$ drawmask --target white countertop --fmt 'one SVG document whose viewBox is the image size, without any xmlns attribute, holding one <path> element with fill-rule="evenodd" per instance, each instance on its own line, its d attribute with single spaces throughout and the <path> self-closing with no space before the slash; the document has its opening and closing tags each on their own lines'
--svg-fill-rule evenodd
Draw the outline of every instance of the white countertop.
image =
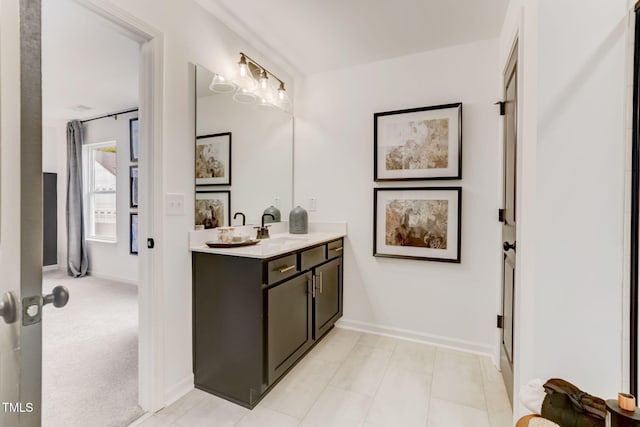
<svg viewBox="0 0 640 427">
<path fill-rule="evenodd" d="M 194 231 L 190 233 L 190 251 L 242 257 L 265 259 L 335 240 L 346 236 L 346 223 L 324 223 L 322 224 L 310 224 L 310 232 L 306 234 L 292 234 L 284 232 L 287 228 L 281 225 L 274 224 L 268 239 L 263 239 L 255 245 L 232 248 L 209 248 L 204 242 L 217 240 L 217 232 L 213 230 Z M 251 237 L 255 237 L 255 230 L 252 230 Z"/>
</svg>

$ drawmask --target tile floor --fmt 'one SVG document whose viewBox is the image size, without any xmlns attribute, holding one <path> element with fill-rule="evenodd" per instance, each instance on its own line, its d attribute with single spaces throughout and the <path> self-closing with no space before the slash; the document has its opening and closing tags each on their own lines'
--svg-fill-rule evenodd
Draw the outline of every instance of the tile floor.
<svg viewBox="0 0 640 427">
<path fill-rule="evenodd" d="M 511 410 L 501 376 L 493 366 L 489 358 L 375 335 L 334 328 L 252 411 L 198 390 L 192 391 L 178 401 L 138 425 L 144 427 L 196 427 L 200 426 L 275 427 L 304 426 L 373 427 L 513 427 Z"/>
</svg>

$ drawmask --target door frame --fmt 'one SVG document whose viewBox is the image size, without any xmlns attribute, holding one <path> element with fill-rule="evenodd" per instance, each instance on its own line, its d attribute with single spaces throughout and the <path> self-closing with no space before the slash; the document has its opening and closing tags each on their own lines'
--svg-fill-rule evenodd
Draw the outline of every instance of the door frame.
<svg viewBox="0 0 640 427">
<path fill-rule="evenodd" d="M 633 75 L 632 119 L 631 117 L 632 135 L 631 168 L 632 168 L 630 204 L 630 264 L 629 279 L 630 285 L 629 348 L 629 392 L 637 397 L 638 389 L 638 374 L 639 356 L 638 352 L 639 318 L 639 297 L 640 227 L 640 41 L 640 5 L 636 4 L 631 14 L 635 20 L 633 29 L 634 35 L 633 62 L 634 60 Z"/>
<path fill-rule="evenodd" d="M 164 283 L 160 267 L 162 245 L 157 243 L 163 241 L 162 176 L 163 118 L 163 68 L 164 38 L 163 33 L 120 8 L 99 0 L 74 0 L 80 5 L 92 11 L 105 19 L 119 30 L 141 45 L 139 77 L 140 158 L 139 193 L 140 232 L 139 247 L 139 268 L 140 274 L 138 288 L 139 326 L 138 355 L 138 387 L 139 391 L 138 404 L 147 412 L 155 412 L 164 407 L 165 402 L 164 371 L 164 343 L 162 331 L 163 295 Z M 152 237 L 155 242 L 155 248 L 151 250 L 147 248 L 146 239 Z"/>
<path fill-rule="evenodd" d="M 515 146 L 514 183 L 516 194 L 514 204 L 516 225 L 518 222 L 520 209 L 516 209 L 520 198 L 520 161 L 521 157 L 520 148 L 520 128 L 519 124 L 520 92 L 519 66 L 520 60 L 519 37 L 515 35 L 508 54 L 505 58 L 504 64 L 501 74 L 501 80 L 500 89 L 502 102 L 506 101 L 505 86 L 507 82 L 504 78 L 514 62 L 516 78 L 515 134 Z M 516 345 L 516 337 L 519 333 L 517 326 L 517 295 L 514 287 L 511 306 L 512 310 L 512 331 L 511 390 L 510 397 L 512 408 L 514 407 L 516 389 L 515 374 L 516 358 L 514 357 Z M 506 183 L 506 153 L 505 149 L 506 127 L 505 116 L 500 115 L 500 141 L 499 152 L 502 169 L 500 184 L 500 206 L 504 210 Z M 500 273 L 498 311 L 504 320 L 504 303 L 505 293 L 504 277 L 505 261 L 502 246 L 504 239 L 502 223 L 501 222 L 499 242 L 500 247 L 499 254 L 499 269 Z M 496 366 L 501 372 L 504 327 L 498 327 L 498 344 L 496 352 Z M 520 258 L 516 252 L 514 268 L 516 272 L 514 279 L 518 284 L 518 270 Z M 519 237 L 518 226 L 516 226 L 514 242 L 518 241 Z"/>
</svg>

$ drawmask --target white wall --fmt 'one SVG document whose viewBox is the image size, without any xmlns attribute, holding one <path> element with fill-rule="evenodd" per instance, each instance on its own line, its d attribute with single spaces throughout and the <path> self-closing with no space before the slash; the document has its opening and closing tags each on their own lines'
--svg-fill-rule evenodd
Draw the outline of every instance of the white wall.
<svg viewBox="0 0 640 427">
<path fill-rule="evenodd" d="M 43 172 L 55 173 L 59 173 L 58 160 L 58 153 L 59 149 L 58 140 L 58 135 L 56 127 L 52 126 L 43 125 L 42 136 L 43 143 L 42 148 L 43 153 L 42 157 L 42 168 Z"/>
<path fill-rule="evenodd" d="M 190 63 L 197 63 L 229 77 L 236 72 L 240 50 L 254 58 L 284 80 L 288 91 L 293 97 L 294 85 L 288 74 L 192 1 L 118 0 L 104 0 L 161 32 L 164 44 L 163 61 L 163 127 L 162 138 L 163 180 L 155 184 L 165 193 L 185 193 L 185 216 L 164 216 L 156 246 L 157 265 L 162 267 L 162 281 L 149 284 L 161 290 L 161 299 L 167 306 L 159 307 L 160 313 L 169 313 L 160 327 L 162 332 L 164 372 L 164 394 L 167 401 L 174 400 L 193 386 L 192 360 L 191 313 L 192 300 L 191 287 L 191 255 L 188 249 L 188 232 L 194 229 L 194 140 L 194 99 L 195 85 L 193 67 Z"/>
<path fill-rule="evenodd" d="M 608 1 L 587 1 L 569 0 L 562 2 L 543 0 L 539 6 L 537 193 L 538 228 L 536 257 L 537 269 L 535 324 L 535 372 L 542 377 L 560 376 L 595 394 L 611 398 L 621 389 L 621 306 L 622 290 L 625 153 L 624 124 L 626 32 L 626 0 Z"/>
<path fill-rule="evenodd" d="M 129 253 L 129 213 L 137 211 L 137 209 L 130 209 L 129 166 L 136 164 L 130 162 L 129 119 L 137 117 L 137 112 L 119 115 L 116 121 L 114 118 L 105 118 L 88 122 L 83 125 L 84 135 L 84 144 L 91 144 L 116 140 L 117 148 L 117 164 L 116 183 L 117 187 L 116 206 L 117 211 L 116 218 L 116 243 L 88 240 L 89 262 L 89 274 L 98 277 L 107 278 L 133 284 L 137 284 L 139 278 L 138 257 Z"/>
<path fill-rule="evenodd" d="M 317 197 L 318 211 L 310 213 L 310 219 L 346 220 L 349 228 L 345 258 L 345 299 L 343 324 L 405 336 L 474 351 L 493 354 L 497 337 L 496 322 L 500 248 L 497 209 L 500 205 L 498 144 L 496 94 L 498 90 L 498 43 L 495 39 L 313 75 L 297 82 L 295 142 L 295 203 L 306 205 L 309 197 Z M 442 104 L 463 102 L 463 179 L 459 181 L 437 181 L 418 183 L 375 184 L 373 180 L 373 113 L 383 111 Z M 379 258 L 372 257 L 373 187 L 462 185 L 462 233 L 461 264 Z"/>
<path fill-rule="evenodd" d="M 520 265 L 518 313 L 516 317 L 516 401 L 518 388 L 534 377 L 562 377 L 594 395 L 609 399 L 624 388 L 622 342 L 629 337 L 622 321 L 624 238 L 625 209 L 624 202 L 625 168 L 625 102 L 631 94 L 625 83 L 628 1 L 522 1 L 512 1 L 501 36 L 500 50 L 501 68 L 505 63 L 511 43 L 517 33 L 521 39 L 520 70 L 521 125 L 519 142 L 522 183 L 519 189 L 521 205 L 519 248 Z M 525 412 L 522 406 L 516 405 L 515 416 Z"/>
</svg>

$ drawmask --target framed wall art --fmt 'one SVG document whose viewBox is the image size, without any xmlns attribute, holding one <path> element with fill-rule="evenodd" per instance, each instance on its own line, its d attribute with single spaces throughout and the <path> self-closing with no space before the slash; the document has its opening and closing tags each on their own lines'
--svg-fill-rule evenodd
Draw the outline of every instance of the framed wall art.
<svg viewBox="0 0 640 427">
<path fill-rule="evenodd" d="M 129 167 L 129 173 L 130 195 L 130 208 L 138 208 L 138 165 L 134 165 Z"/>
<path fill-rule="evenodd" d="M 232 136 L 231 132 L 221 133 L 196 137 L 195 170 L 196 185 L 231 185 L 231 143 Z"/>
<path fill-rule="evenodd" d="M 374 181 L 430 180 L 435 179 L 462 179 L 462 103 L 451 104 L 375 113 L 374 118 Z"/>
<path fill-rule="evenodd" d="M 138 255 L 138 213 L 130 213 L 130 255 Z"/>
<path fill-rule="evenodd" d="M 138 118 L 132 118 L 129 122 L 130 144 L 130 158 L 131 162 L 137 162 L 139 157 L 139 125 Z"/>
<path fill-rule="evenodd" d="M 197 191 L 195 198 L 195 223 L 196 229 L 201 228 L 208 229 L 230 225 L 230 215 L 231 211 L 230 202 L 230 191 Z"/>
<path fill-rule="evenodd" d="M 461 229 L 461 187 L 415 187 L 413 188 L 374 188 L 374 206 L 373 255 L 379 257 L 387 257 L 460 263 Z"/>
</svg>

